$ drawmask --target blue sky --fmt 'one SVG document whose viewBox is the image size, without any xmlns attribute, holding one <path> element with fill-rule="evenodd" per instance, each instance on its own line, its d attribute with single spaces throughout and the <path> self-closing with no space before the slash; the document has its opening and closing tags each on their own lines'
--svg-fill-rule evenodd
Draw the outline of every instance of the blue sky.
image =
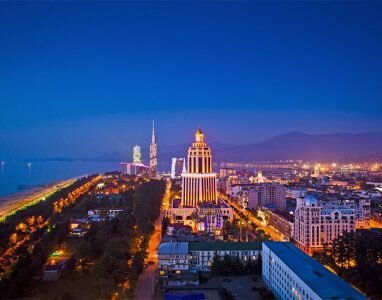
<svg viewBox="0 0 382 300">
<path fill-rule="evenodd" d="M 382 2 L 168 2 L 73 2 L 24 2 L 2 1 L 0 7 L 0 156 L 45 156 L 56 155 L 87 156 L 123 150 L 135 144 L 144 144 L 150 141 L 151 120 L 156 119 L 159 141 L 165 144 L 179 144 L 189 142 L 196 127 L 200 126 L 206 130 L 207 139 L 230 143 L 244 144 L 290 131 L 300 131 L 308 133 L 357 132 L 382 130 Z"/>
</svg>

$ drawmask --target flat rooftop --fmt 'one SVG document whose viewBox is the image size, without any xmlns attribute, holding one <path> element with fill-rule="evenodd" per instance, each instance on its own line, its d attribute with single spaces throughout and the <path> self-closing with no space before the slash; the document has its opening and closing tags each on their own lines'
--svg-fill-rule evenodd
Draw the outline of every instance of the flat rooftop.
<svg viewBox="0 0 382 300">
<path fill-rule="evenodd" d="M 158 254 L 161 255 L 183 254 L 188 254 L 188 242 L 168 242 L 164 243 L 160 243 L 158 247 Z"/>
<path fill-rule="evenodd" d="M 244 251 L 257 250 L 261 250 L 262 246 L 261 242 L 224 242 L 214 241 L 212 242 L 189 242 L 189 251 Z"/>
<path fill-rule="evenodd" d="M 274 242 L 271 241 L 262 243 L 267 247 L 289 267 L 293 273 L 294 273 L 303 281 L 322 299 L 344 299 L 348 300 L 357 299 L 367 299 L 366 297 L 338 276 L 332 273 L 321 264 L 306 254 L 291 243 L 287 242 Z"/>
</svg>

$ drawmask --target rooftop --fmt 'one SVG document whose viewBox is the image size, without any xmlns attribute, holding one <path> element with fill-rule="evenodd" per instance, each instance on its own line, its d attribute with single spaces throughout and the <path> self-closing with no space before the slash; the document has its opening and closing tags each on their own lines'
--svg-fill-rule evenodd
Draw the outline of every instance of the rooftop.
<svg viewBox="0 0 382 300">
<path fill-rule="evenodd" d="M 309 256 L 292 244 L 288 242 L 264 242 L 264 245 L 274 253 L 303 281 L 322 299 L 344 299 L 348 300 L 355 299 L 365 299 L 367 298 L 342 279 L 328 270 L 322 265 Z"/>
<path fill-rule="evenodd" d="M 294 220 L 294 216 L 289 213 L 289 212 L 276 209 L 271 212 L 279 216 L 280 216 L 290 222 L 293 222 Z"/>
<path fill-rule="evenodd" d="M 166 243 L 161 243 L 158 248 L 158 255 L 177 254 L 188 254 L 188 242 L 168 242 Z"/>
<path fill-rule="evenodd" d="M 261 250 L 262 246 L 261 242 L 190 242 L 189 245 L 189 251 L 215 251 L 246 250 Z"/>
</svg>

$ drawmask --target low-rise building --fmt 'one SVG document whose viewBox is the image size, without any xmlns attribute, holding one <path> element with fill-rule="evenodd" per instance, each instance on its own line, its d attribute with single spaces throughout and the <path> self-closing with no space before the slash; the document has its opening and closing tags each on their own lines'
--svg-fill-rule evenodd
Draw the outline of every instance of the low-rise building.
<svg viewBox="0 0 382 300">
<path fill-rule="evenodd" d="M 244 264 L 250 261 L 255 261 L 260 257 L 262 244 L 260 242 L 178 242 L 170 242 L 166 243 L 161 243 L 158 248 L 158 261 L 159 277 L 167 277 L 173 274 L 179 274 L 183 272 L 194 271 L 210 271 L 214 256 L 216 255 L 222 257 L 228 255 L 234 258 L 239 258 Z"/>
<path fill-rule="evenodd" d="M 88 212 L 88 216 L 91 220 L 96 222 L 99 221 L 103 221 L 103 220 L 115 218 L 115 217 L 124 210 L 120 209 L 114 209 L 100 208 L 102 209 L 97 209 L 89 210 Z"/>
<path fill-rule="evenodd" d="M 68 258 L 66 257 L 60 257 L 62 258 L 58 258 L 50 259 L 46 265 L 44 269 L 43 277 L 43 281 L 56 281 L 60 276 L 63 270 L 65 269 Z"/>
<path fill-rule="evenodd" d="M 188 271 L 189 267 L 189 242 L 169 242 L 167 243 L 161 243 L 158 248 L 158 268 L 160 277 L 167 277 L 172 274 L 175 274 L 183 272 Z"/>
<path fill-rule="evenodd" d="M 263 242 L 262 253 L 262 277 L 266 285 L 275 295 L 277 299 L 286 300 L 294 299 L 299 300 L 340 299 L 347 300 L 365 300 L 367 298 L 339 277 L 325 268 L 325 267 L 292 244 L 288 242 Z"/>
<path fill-rule="evenodd" d="M 190 268 L 195 270 L 202 271 L 210 271 L 214 256 L 217 255 L 221 257 L 228 255 L 234 258 L 238 258 L 244 263 L 251 261 L 255 261 L 258 259 L 261 252 L 261 242 L 244 242 L 240 243 L 236 242 L 189 242 Z"/>
</svg>

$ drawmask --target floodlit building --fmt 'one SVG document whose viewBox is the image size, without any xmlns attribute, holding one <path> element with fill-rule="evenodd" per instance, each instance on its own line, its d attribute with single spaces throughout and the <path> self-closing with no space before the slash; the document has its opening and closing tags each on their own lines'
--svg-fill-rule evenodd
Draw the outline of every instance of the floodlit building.
<svg viewBox="0 0 382 300">
<path fill-rule="evenodd" d="M 156 177 L 157 173 L 157 163 L 158 165 L 157 158 L 157 154 L 158 156 L 157 149 L 157 140 L 155 132 L 154 120 L 153 122 L 152 134 L 152 138 L 150 146 L 150 174 L 152 177 Z"/>
<path fill-rule="evenodd" d="M 149 167 L 142 164 L 138 164 L 126 162 L 122 162 L 121 164 L 122 172 L 123 174 L 130 175 L 141 175 L 148 174 L 149 170 Z"/>
<path fill-rule="evenodd" d="M 133 163 L 136 164 L 141 164 L 141 147 L 137 145 L 136 144 L 133 148 Z"/>
<path fill-rule="evenodd" d="M 317 300 L 322 299 L 355 300 L 367 299 L 367 298 L 339 277 L 325 268 L 325 267 L 292 244 L 288 242 L 263 242 L 262 251 L 262 277 L 266 285 L 275 295 L 277 299 L 286 300 L 294 299 L 299 300 Z"/>
<path fill-rule="evenodd" d="M 192 226 L 193 228 L 212 233 L 220 233 L 223 226 L 223 220 L 227 218 L 231 221 L 233 217 L 232 208 L 225 203 L 222 199 L 218 200 L 217 193 L 217 188 L 216 173 L 213 172 L 212 165 L 212 156 L 210 147 L 204 142 L 204 135 L 199 128 L 195 134 L 195 139 L 188 151 L 187 164 L 187 171 L 182 173 L 182 194 L 180 202 L 176 199 L 173 199 L 170 209 L 168 213 L 172 221 L 177 223 L 181 223 Z"/>
<path fill-rule="evenodd" d="M 148 174 L 149 170 L 149 167 L 141 163 L 141 147 L 137 145 L 136 144 L 133 148 L 133 161 L 132 163 L 128 162 L 122 162 L 121 165 L 122 170 L 122 174 L 131 175 L 141 175 Z"/>
<path fill-rule="evenodd" d="M 357 200 L 347 200 L 345 203 L 346 205 L 351 207 L 355 209 L 356 217 L 356 228 L 359 229 L 370 229 L 371 210 L 371 206 L 370 199 L 359 199 Z"/>
<path fill-rule="evenodd" d="M 295 218 L 293 238 L 301 249 L 309 253 L 322 248 L 324 243 L 330 243 L 336 238 L 344 232 L 355 232 L 355 209 L 350 207 L 331 203 L 327 204 L 321 204 L 317 198 L 312 195 L 309 195 L 304 198 L 297 199 L 297 204 L 295 212 Z"/>
<path fill-rule="evenodd" d="M 195 134 L 195 139 L 192 145 L 188 150 L 187 168 L 187 172 L 182 174 L 182 205 L 195 207 L 197 205 L 201 202 L 217 202 L 217 196 L 216 173 L 213 174 L 211 149 L 204 141 L 204 135 L 200 129 L 198 129 Z"/>
</svg>

